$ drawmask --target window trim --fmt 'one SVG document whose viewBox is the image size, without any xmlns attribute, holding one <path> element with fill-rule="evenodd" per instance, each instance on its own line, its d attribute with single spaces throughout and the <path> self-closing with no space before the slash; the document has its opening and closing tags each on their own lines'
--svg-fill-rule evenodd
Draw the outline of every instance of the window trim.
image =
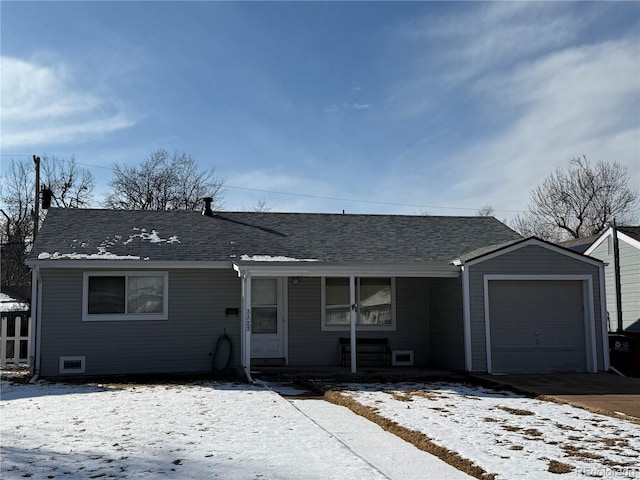
<svg viewBox="0 0 640 480">
<path fill-rule="evenodd" d="M 168 320 L 168 271 L 89 271 L 83 273 L 82 322 L 119 321 L 136 321 L 140 320 L 144 321 L 155 320 Z M 88 309 L 89 277 L 101 277 L 112 276 L 117 277 L 125 277 L 125 296 L 127 291 L 128 277 L 146 277 L 150 276 L 161 277 L 163 280 L 163 307 L 161 313 L 135 313 L 113 314 L 89 314 Z M 125 297 L 125 309 L 127 304 Z"/>
<path fill-rule="evenodd" d="M 384 278 L 390 280 L 391 294 L 391 303 L 392 321 L 391 325 L 356 325 L 356 331 L 361 332 L 397 331 L 396 308 L 396 277 L 382 276 L 369 277 L 355 276 L 356 294 L 357 301 L 359 301 L 360 279 L 365 278 Z M 341 276 L 333 276 L 327 277 L 323 276 L 321 279 L 321 331 L 350 331 L 350 325 L 338 326 L 330 326 L 326 325 L 326 278 L 338 278 Z"/>
</svg>

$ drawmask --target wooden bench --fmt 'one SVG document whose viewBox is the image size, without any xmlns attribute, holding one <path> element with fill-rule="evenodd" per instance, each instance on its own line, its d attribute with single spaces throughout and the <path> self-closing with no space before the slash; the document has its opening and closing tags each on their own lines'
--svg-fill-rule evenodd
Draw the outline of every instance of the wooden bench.
<svg viewBox="0 0 640 480">
<path fill-rule="evenodd" d="M 356 337 L 356 352 L 357 356 L 376 357 L 382 357 L 385 366 L 389 366 L 391 362 L 391 351 L 388 339 L 386 338 L 376 338 Z M 340 337 L 339 342 L 341 349 L 341 366 L 346 366 L 348 358 L 350 362 L 351 344 L 351 339 L 347 337 Z"/>
</svg>

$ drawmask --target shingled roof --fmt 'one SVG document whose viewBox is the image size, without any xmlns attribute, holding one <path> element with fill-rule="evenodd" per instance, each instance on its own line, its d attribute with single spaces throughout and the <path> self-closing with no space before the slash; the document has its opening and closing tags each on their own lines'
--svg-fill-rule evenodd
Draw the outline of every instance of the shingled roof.
<svg viewBox="0 0 640 480">
<path fill-rule="evenodd" d="M 627 235 L 635 240 L 640 241 L 640 226 L 621 226 L 617 227 L 618 231 L 623 233 Z"/>
<path fill-rule="evenodd" d="M 465 253 L 489 245 L 521 239 L 518 234 L 494 218 L 477 216 L 471 217 L 382 215 L 251 212 L 220 212 L 208 217 L 189 211 L 135 211 L 92 209 L 50 209 L 29 257 L 29 263 L 38 260 L 93 260 L 206 261 L 248 261 L 266 257 L 287 260 L 309 260 L 334 263 L 355 262 L 375 263 L 398 262 L 449 262 Z"/>
</svg>

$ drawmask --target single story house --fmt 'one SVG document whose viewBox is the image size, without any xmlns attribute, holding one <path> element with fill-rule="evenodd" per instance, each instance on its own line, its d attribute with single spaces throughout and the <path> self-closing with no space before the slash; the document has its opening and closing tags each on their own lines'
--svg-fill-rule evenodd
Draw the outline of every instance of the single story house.
<svg viewBox="0 0 640 480">
<path fill-rule="evenodd" d="M 493 217 L 471 217 L 235 212 L 213 212 L 207 208 L 202 212 L 50 209 L 27 261 L 33 272 L 34 373 L 44 376 L 210 371 L 218 339 L 226 333 L 235 347 L 234 363 L 249 377 L 253 365 L 314 366 L 344 366 L 354 372 L 369 362 L 386 362 L 384 355 L 362 355 L 371 345 L 359 341 L 385 342 L 393 365 L 435 366 L 469 372 L 595 372 L 609 369 L 606 333 L 603 262 L 534 238 L 523 238 Z"/>
<path fill-rule="evenodd" d="M 619 256 L 621 309 L 622 315 L 622 330 L 626 332 L 640 332 L 640 226 L 618 226 L 617 233 Z M 584 254 L 603 261 L 605 265 L 606 298 L 609 317 L 610 331 L 618 331 L 617 320 L 618 316 L 616 296 L 616 288 L 613 227 L 610 227 L 593 240 L 586 250 Z"/>
</svg>

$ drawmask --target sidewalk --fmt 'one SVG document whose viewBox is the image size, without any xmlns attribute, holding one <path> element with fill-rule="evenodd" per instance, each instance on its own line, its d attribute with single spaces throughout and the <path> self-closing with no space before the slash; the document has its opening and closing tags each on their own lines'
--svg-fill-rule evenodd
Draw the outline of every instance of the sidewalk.
<svg viewBox="0 0 640 480">
<path fill-rule="evenodd" d="M 418 478 L 428 478 L 432 480 L 453 480 L 474 478 L 458 470 L 432 455 L 420 450 L 413 445 L 388 432 L 366 419 L 352 412 L 347 408 L 333 404 L 324 400 L 289 398 L 290 403 L 303 414 L 344 444 L 354 453 L 391 480 L 414 480 Z"/>
</svg>

